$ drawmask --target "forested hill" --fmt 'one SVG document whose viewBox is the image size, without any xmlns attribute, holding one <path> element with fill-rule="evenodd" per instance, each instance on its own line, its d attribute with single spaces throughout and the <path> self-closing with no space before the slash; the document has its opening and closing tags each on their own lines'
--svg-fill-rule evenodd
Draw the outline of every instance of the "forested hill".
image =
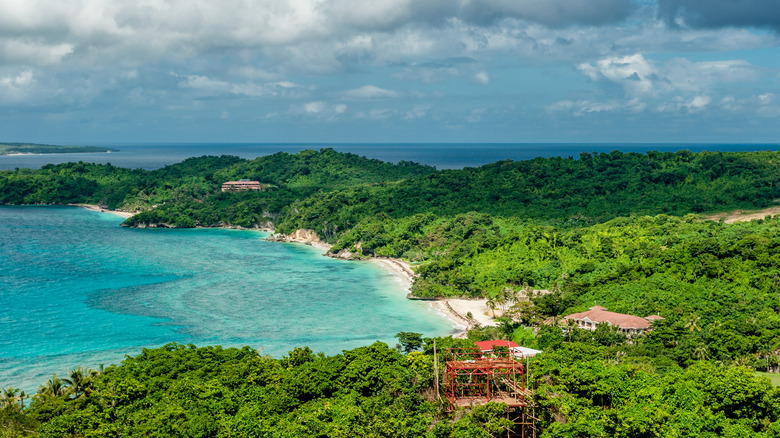
<svg viewBox="0 0 780 438">
<path fill-rule="evenodd" d="M 357 187 L 341 192 L 320 194 L 298 202 L 282 222 L 283 229 L 300 228 L 318 229 L 319 221 L 328 212 L 339 211 L 338 218 L 345 217 L 352 221 L 380 213 L 396 218 L 427 212 L 439 215 L 449 215 L 474 211 L 500 216 L 555 220 L 559 223 L 571 221 L 576 225 L 599 222 L 632 214 L 670 214 L 677 215 L 742 208 L 757 208 L 767 206 L 780 196 L 780 154 L 773 152 L 743 153 L 693 153 L 686 151 L 671 153 L 626 154 L 617 151 L 610 153 L 584 154 L 577 160 L 570 158 L 540 158 L 521 162 L 503 161 L 476 168 L 442 171 L 382 187 Z"/>
<path fill-rule="evenodd" d="M 97 203 L 113 209 L 147 212 L 129 220 L 129 225 L 161 223 L 179 227 L 233 225 L 250 226 L 276 216 L 279 229 L 309 228 L 318 231 L 324 238 L 333 239 L 362 220 L 381 214 L 397 219 L 427 212 L 442 216 L 476 211 L 497 216 L 552 220 L 559 224 L 586 225 L 632 214 L 682 214 L 768 206 L 780 196 L 780 154 L 773 152 L 737 153 L 693 153 L 686 151 L 671 153 L 584 153 L 578 158 L 556 158 L 498 162 L 480 167 L 438 171 L 431 167 L 407 162 L 392 164 L 325 149 L 294 154 L 279 153 L 251 160 L 228 156 L 192 158 L 154 171 L 121 169 L 110 165 L 75 163 L 45 166 L 39 170 L 0 171 L 0 204 L 32 204 Z M 272 189 L 262 193 L 221 194 L 221 182 L 243 178 L 270 184 Z"/>
</svg>

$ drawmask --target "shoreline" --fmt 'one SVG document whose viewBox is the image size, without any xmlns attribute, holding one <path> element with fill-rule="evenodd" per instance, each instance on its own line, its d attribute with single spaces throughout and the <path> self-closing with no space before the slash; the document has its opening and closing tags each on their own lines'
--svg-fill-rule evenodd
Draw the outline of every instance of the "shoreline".
<svg viewBox="0 0 780 438">
<path fill-rule="evenodd" d="M 476 325 L 489 326 L 495 326 L 496 322 L 486 315 L 487 311 L 486 300 L 450 299 L 441 299 L 429 300 L 429 308 L 450 322 L 454 328 L 453 338 L 465 338 L 468 331 Z M 264 240 L 275 242 L 282 242 L 304 244 L 323 251 L 323 256 L 329 256 L 332 245 L 322 242 L 314 232 L 307 230 L 298 230 L 291 235 L 273 235 L 274 230 L 270 228 L 247 228 L 232 226 L 208 227 L 215 228 L 262 231 L 272 233 Z M 408 297 L 417 274 L 413 271 L 410 263 L 402 259 L 383 257 L 372 257 L 364 260 L 380 266 L 386 269 L 401 280 L 402 286 Z M 108 210 L 92 204 L 66 204 L 92 211 L 111 214 L 125 218 L 129 218 L 138 213 L 115 210 Z M 472 313 L 472 320 L 467 317 L 468 313 Z"/>
<path fill-rule="evenodd" d="M 485 299 L 472 300 L 468 299 L 440 299 L 426 300 L 430 309 L 451 323 L 454 329 L 453 338 L 466 338 L 468 331 L 477 325 L 486 326 L 493 326 L 497 325 L 493 319 L 487 315 L 488 310 Z M 407 295 L 411 293 L 411 288 L 417 275 L 413 270 L 410 263 L 402 259 L 383 257 L 371 257 L 364 260 L 378 265 L 386 269 L 401 280 Z M 298 230 L 290 235 L 269 236 L 266 240 L 277 242 L 284 242 L 308 245 L 323 251 L 323 256 L 333 256 L 328 254 L 333 245 L 322 242 L 314 232 L 309 230 Z M 467 317 L 468 313 L 472 313 L 472 320 Z M 333 258 L 344 258 L 336 256 Z"/>
<path fill-rule="evenodd" d="M 117 210 L 110 210 L 102 208 L 98 205 L 88 204 L 66 204 L 69 206 L 80 207 L 92 211 L 112 214 L 118 216 L 125 218 L 129 218 L 138 213 L 136 212 L 129 212 Z"/>
</svg>

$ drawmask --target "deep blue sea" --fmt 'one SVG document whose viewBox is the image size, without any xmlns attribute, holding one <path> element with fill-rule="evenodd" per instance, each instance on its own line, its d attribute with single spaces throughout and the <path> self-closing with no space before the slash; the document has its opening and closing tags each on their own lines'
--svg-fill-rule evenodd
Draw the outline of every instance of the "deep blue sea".
<svg viewBox="0 0 780 438">
<path fill-rule="evenodd" d="M 248 345 L 279 358 L 297 345 L 331 354 L 378 340 L 394 345 L 394 333 L 413 330 L 428 335 L 447 335 L 455 328 L 424 303 L 406 300 L 402 284 L 395 276 L 377 264 L 336 260 L 321 256 L 321 252 L 309 246 L 266 242 L 260 232 L 213 229 L 180 230 L 120 228 L 120 217 L 71 207 L 4 207 L 0 207 L 0 388 L 14 386 L 32 393 L 54 373 L 62 375 L 70 368 L 116 363 L 142 349 L 171 342 L 233 346 Z M 156 169 L 194 156 L 230 154 L 250 159 L 280 151 L 290 152 L 326 147 L 392 162 L 408 160 L 443 168 L 476 166 L 505 159 L 521 160 L 538 157 L 577 156 L 582 152 L 630 152 L 691 150 L 730 151 L 780 150 L 780 144 L 629 144 L 251 144 L 103 144 L 121 151 L 107 154 L 81 154 L 0 156 L 0 171 L 70 161 L 109 163 L 128 168 Z"/>
</svg>

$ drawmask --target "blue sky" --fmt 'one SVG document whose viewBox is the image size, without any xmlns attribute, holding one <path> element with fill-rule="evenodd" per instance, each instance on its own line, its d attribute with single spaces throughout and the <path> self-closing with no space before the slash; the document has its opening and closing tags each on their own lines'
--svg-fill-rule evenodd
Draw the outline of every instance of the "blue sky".
<svg viewBox="0 0 780 438">
<path fill-rule="evenodd" d="M 0 140 L 52 143 L 155 142 L 780 142 L 780 8 L 776 0 L 386 0 L 376 2 L 358 0 L 132 0 L 0 0 Z"/>
</svg>

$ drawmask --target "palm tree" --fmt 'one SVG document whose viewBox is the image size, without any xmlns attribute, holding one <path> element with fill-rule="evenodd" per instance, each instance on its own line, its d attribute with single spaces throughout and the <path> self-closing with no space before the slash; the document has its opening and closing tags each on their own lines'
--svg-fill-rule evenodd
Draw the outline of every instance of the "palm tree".
<svg viewBox="0 0 780 438">
<path fill-rule="evenodd" d="M 701 331 L 701 319 L 698 315 L 694 314 L 689 314 L 686 319 L 684 326 L 691 331 Z"/>
<path fill-rule="evenodd" d="M 577 322 L 573 319 L 566 319 L 567 332 L 568 340 L 570 343 L 572 337 L 572 333 L 577 327 Z"/>
<path fill-rule="evenodd" d="M 708 356 L 708 348 L 706 344 L 701 343 L 693 350 L 694 354 L 698 359 L 699 361 L 706 360 Z"/>
<path fill-rule="evenodd" d="M 2 393 L 0 393 L 0 409 L 4 409 L 10 406 L 15 401 L 17 394 L 19 390 L 13 387 L 2 388 Z"/>
<path fill-rule="evenodd" d="M 41 386 L 38 391 L 38 394 L 44 397 L 57 397 L 62 396 L 67 392 L 67 388 L 64 384 L 63 380 L 58 377 L 55 373 L 51 380 L 50 378 L 46 384 Z"/>
<path fill-rule="evenodd" d="M 73 395 L 74 398 L 78 398 L 82 395 L 88 395 L 92 392 L 92 388 L 94 379 L 100 372 L 91 369 L 87 369 L 80 367 L 78 368 L 69 370 L 69 377 L 61 380 L 65 383 L 69 385 L 68 392 Z"/>
<path fill-rule="evenodd" d="M 492 317 L 495 318 L 496 303 L 494 299 L 492 298 L 488 298 L 485 304 L 490 310 L 491 308 Z"/>
</svg>

